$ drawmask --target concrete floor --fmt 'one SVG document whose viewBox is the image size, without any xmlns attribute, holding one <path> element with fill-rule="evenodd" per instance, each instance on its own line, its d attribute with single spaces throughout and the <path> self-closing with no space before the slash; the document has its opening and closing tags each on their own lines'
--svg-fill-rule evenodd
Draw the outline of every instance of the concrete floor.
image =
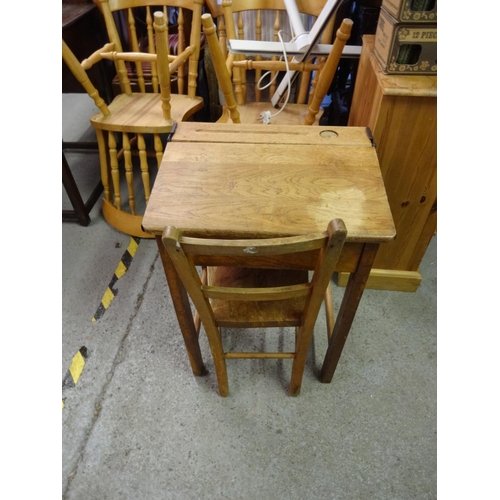
<svg viewBox="0 0 500 500">
<path fill-rule="evenodd" d="M 63 388 L 62 433 L 62 488 L 64 500 L 165 499 L 330 499 L 343 500 L 436 499 L 436 414 L 436 237 L 432 240 L 421 266 L 423 281 L 416 293 L 366 290 L 332 384 L 321 384 L 316 377 L 326 349 L 325 320 L 320 316 L 306 366 L 301 395 L 293 399 L 287 392 L 291 362 L 287 360 L 228 360 L 230 396 L 222 399 L 218 394 L 212 359 L 202 331 L 202 351 L 209 375 L 197 378 L 192 374 L 179 331 L 155 242 L 141 239 L 127 272 L 114 284 L 115 297 L 98 321 L 91 321 L 132 238 L 113 229 L 102 219 L 99 202 L 92 212 L 88 228 L 71 222 L 62 224 L 62 380 L 78 350 L 84 346 L 89 353 L 80 378 L 74 387 Z M 71 154 L 67 157 L 84 196 L 90 192 L 99 176 L 97 154 Z M 258 333 L 252 344 L 269 350 L 287 343 L 293 329 Z M 337 311 L 344 289 L 334 286 L 334 300 Z M 63 192 L 63 208 L 71 207 Z"/>
</svg>

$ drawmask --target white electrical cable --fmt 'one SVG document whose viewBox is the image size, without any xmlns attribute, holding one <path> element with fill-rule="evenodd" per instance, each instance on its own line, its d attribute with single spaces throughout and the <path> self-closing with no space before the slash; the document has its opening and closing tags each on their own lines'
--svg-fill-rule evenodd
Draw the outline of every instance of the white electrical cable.
<svg viewBox="0 0 500 500">
<path fill-rule="evenodd" d="M 280 109 L 274 114 L 269 111 L 265 111 L 260 114 L 260 117 L 264 125 L 265 124 L 269 124 L 272 118 L 278 115 L 286 106 L 288 102 L 290 96 L 291 90 L 288 61 L 285 46 L 281 34 L 281 29 L 278 33 L 279 39 L 282 45 L 283 55 L 285 61 L 286 69 L 286 73 L 285 77 L 287 80 L 287 93 L 285 101 Z M 276 79 L 278 75 L 278 71 L 268 84 L 262 87 L 260 85 L 262 79 L 272 72 L 268 71 L 263 74 L 257 83 L 257 87 L 259 90 L 263 90 L 269 87 Z"/>
</svg>

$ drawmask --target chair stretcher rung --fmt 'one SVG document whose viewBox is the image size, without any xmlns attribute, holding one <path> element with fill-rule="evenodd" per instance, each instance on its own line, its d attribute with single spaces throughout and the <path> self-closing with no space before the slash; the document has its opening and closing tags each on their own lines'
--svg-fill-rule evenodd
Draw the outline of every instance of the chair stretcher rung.
<svg viewBox="0 0 500 500">
<path fill-rule="evenodd" d="M 223 356 L 227 359 L 281 359 L 292 359 L 295 357 L 295 353 L 291 352 L 279 352 L 275 353 L 259 352 L 226 352 Z"/>
</svg>

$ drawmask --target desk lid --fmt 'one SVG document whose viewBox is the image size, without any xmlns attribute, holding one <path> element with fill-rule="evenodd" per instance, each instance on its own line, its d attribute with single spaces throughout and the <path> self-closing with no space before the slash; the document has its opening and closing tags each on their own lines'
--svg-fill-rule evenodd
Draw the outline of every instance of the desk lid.
<svg viewBox="0 0 500 500">
<path fill-rule="evenodd" d="M 250 237 L 277 237 L 325 231 L 329 220 L 342 217 L 348 229 L 347 241 L 370 242 L 384 242 L 394 239 L 395 230 L 375 149 L 364 127 L 271 126 L 261 125 L 252 126 L 220 124 L 180 123 L 165 152 L 143 220 L 144 230 L 160 235 L 167 225 L 175 225 L 191 236 Z M 321 133 L 334 130 L 337 136 Z"/>
</svg>

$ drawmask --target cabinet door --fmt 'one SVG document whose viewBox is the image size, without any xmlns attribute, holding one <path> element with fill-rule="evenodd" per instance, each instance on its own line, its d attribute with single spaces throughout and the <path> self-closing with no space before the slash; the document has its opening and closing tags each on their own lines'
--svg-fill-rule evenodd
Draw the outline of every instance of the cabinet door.
<svg viewBox="0 0 500 500">
<path fill-rule="evenodd" d="M 380 246 L 373 268 L 403 271 L 417 271 L 428 244 L 436 229 L 437 193 L 437 94 L 435 77 L 410 75 L 392 76 L 383 74 L 372 54 L 374 36 L 365 36 L 353 98 L 353 103 L 349 119 L 349 126 L 369 126 L 375 140 L 382 173 L 397 232 L 396 240 Z"/>
<path fill-rule="evenodd" d="M 436 99 L 431 97 L 383 96 L 373 133 L 388 197 L 397 231 L 396 240 L 381 247 L 374 264 L 374 268 L 413 271 L 417 271 L 426 248 L 435 230 L 437 189 L 437 154 Z"/>
</svg>

